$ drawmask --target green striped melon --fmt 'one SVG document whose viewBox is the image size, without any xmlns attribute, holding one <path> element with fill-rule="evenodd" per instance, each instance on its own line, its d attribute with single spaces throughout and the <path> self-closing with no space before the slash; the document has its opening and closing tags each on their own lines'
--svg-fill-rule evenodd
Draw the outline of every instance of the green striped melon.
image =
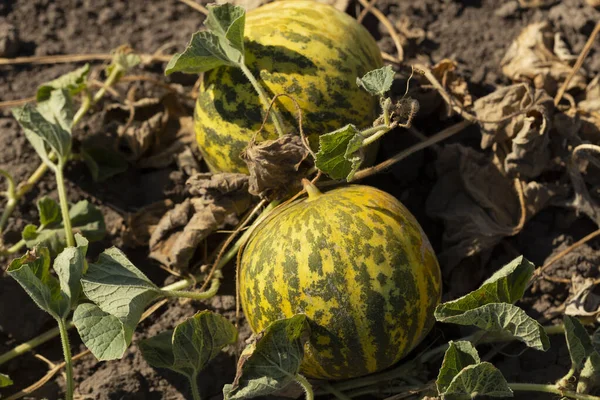
<svg viewBox="0 0 600 400">
<path fill-rule="evenodd" d="M 316 379 L 346 379 L 379 371 L 397 362 L 419 343 L 434 325 L 433 312 L 441 297 L 441 274 L 434 251 L 417 221 L 403 205 L 391 195 L 369 186 L 352 185 L 321 194 L 315 187 L 308 184 L 309 197 L 276 211 L 257 227 L 243 253 L 239 269 L 239 283 L 241 303 L 252 330 L 259 333 L 273 321 L 302 313 L 312 320 L 311 338 L 305 349 L 302 372 Z"/>
<path fill-rule="evenodd" d="M 312 144 L 317 144 L 318 135 L 330 132 L 350 123 L 362 127 L 369 127 L 377 115 L 377 99 L 368 95 L 356 85 L 356 78 L 383 65 L 379 49 L 369 32 L 350 16 L 328 5 L 308 0 L 286 0 L 265 5 L 247 13 L 245 34 L 246 64 L 271 97 L 277 94 L 288 94 L 297 100 L 303 112 L 303 126 Z M 194 114 L 196 136 L 203 156 L 212 171 L 248 173 L 246 166 L 239 156 L 262 123 L 264 110 L 254 89 L 240 70 L 232 67 L 221 67 L 205 73 L 200 88 Z M 297 132 L 296 112 L 293 101 L 281 96 L 277 104 L 285 119 L 286 131 Z M 278 137 L 270 119 L 258 140 Z"/>
</svg>

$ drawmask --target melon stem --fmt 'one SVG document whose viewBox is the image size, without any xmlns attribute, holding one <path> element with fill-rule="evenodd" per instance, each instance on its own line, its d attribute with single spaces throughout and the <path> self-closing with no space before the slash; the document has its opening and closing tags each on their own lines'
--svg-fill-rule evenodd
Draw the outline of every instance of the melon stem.
<svg viewBox="0 0 600 400">
<path fill-rule="evenodd" d="M 322 195 L 322 193 L 312 182 L 305 178 L 303 178 L 302 181 L 303 186 L 308 195 L 308 200 L 313 200 L 317 198 Z"/>
<path fill-rule="evenodd" d="M 260 84 L 246 65 L 242 62 L 240 65 L 240 68 L 246 77 L 253 86 L 265 108 L 266 112 L 270 112 L 270 116 L 274 126 L 277 132 L 279 137 L 284 136 L 283 124 L 281 115 L 279 113 L 274 107 L 276 106 L 270 107 L 270 102 L 266 92 L 262 85 Z"/>
</svg>

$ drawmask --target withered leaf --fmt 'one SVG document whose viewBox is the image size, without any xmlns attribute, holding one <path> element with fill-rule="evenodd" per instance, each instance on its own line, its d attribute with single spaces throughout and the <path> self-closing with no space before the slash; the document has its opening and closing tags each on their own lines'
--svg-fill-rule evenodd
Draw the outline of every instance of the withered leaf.
<svg viewBox="0 0 600 400">
<path fill-rule="evenodd" d="M 115 104 L 108 107 L 105 116 L 105 121 L 115 121 L 119 123 L 118 133 L 121 140 L 121 149 L 128 154 L 128 159 L 134 162 L 141 168 L 163 168 L 175 162 L 179 154 L 185 151 L 188 145 L 195 143 L 192 117 L 190 116 L 190 112 L 181 105 L 174 94 L 170 93 L 160 98 L 147 98 L 124 104 Z"/>
<path fill-rule="evenodd" d="M 463 259 L 492 248 L 505 237 L 513 235 L 521 215 L 520 205 L 512 181 L 502 174 L 486 155 L 458 144 L 453 144 L 445 147 L 441 153 L 436 165 L 438 180 L 426 201 L 426 211 L 430 216 L 443 219 L 445 229 L 443 238 L 444 250 L 440 255 L 441 262 L 447 269 L 447 273 Z"/>
<path fill-rule="evenodd" d="M 600 287 L 594 283 L 594 279 L 588 278 L 584 278 L 578 275 L 573 275 L 572 277 L 571 294 L 565 303 L 565 314 L 570 316 L 596 320 L 598 320 L 600 313 Z"/>
<path fill-rule="evenodd" d="M 552 99 L 543 90 L 531 89 L 525 84 L 516 84 L 499 89 L 492 93 L 475 101 L 474 108 L 477 118 L 481 120 L 482 134 L 481 147 L 485 149 L 496 143 L 505 143 L 510 149 L 509 153 L 498 157 L 504 161 L 504 171 L 511 176 L 518 175 L 529 178 L 533 178 L 539 175 L 545 168 L 550 158 L 549 137 L 553 107 Z M 498 146 L 497 151 L 503 148 Z M 490 122 L 500 121 L 504 118 L 503 122 Z"/>
<path fill-rule="evenodd" d="M 300 187 L 300 182 L 312 164 L 308 158 L 309 152 L 298 135 L 287 134 L 275 140 L 268 140 L 258 143 L 250 143 L 240 156 L 247 165 L 250 173 L 249 190 L 251 194 L 263 197 L 282 195 Z"/>
<path fill-rule="evenodd" d="M 238 223 L 238 216 L 245 212 L 251 203 L 251 197 L 247 190 L 247 176 L 244 180 L 237 174 L 195 174 L 188 181 L 189 191 L 194 197 L 185 200 L 166 213 L 160 220 L 149 239 L 150 257 L 173 269 L 184 270 L 188 267 L 193 256 L 202 241 L 215 231 Z"/>
<path fill-rule="evenodd" d="M 165 200 L 154 203 L 144 207 L 132 215 L 128 216 L 126 227 L 122 234 L 123 242 L 129 247 L 147 246 L 153 232 L 161 219 L 165 214 L 169 210 L 174 206 L 173 202 L 166 198 Z"/>
<path fill-rule="evenodd" d="M 189 178 L 186 183 L 188 186 L 188 190 L 193 196 L 219 195 L 236 192 L 247 193 L 249 179 L 248 175 L 237 173 L 221 173 L 217 174 L 207 173 L 197 173 Z"/>
<path fill-rule="evenodd" d="M 513 81 L 533 83 L 536 88 L 545 90 L 553 96 L 561 84 L 571 72 L 571 66 L 554 53 L 554 33 L 547 22 L 532 23 L 524 29 L 509 48 L 501 63 L 503 73 Z M 579 88 L 584 90 L 586 80 L 583 72 L 579 71 L 570 82 L 567 89 Z"/>
<path fill-rule="evenodd" d="M 455 61 L 448 59 L 443 59 L 430 69 L 433 74 L 447 91 L 452 95 L 463 108 L 470 108 L 473 104 L 473 98 L 469 92 L 467 83 L 465 79 L 456 73 L 457 65 Z M 448 116 L 452 115 L 453 113 L 452 107 L 448 104 L 444 103 L 446 106 L 446 112 Z"/>
</svg>

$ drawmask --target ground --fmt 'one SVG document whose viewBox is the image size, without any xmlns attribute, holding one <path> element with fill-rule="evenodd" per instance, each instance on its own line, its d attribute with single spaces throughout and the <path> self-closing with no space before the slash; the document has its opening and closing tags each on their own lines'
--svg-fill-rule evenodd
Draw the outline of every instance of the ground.
<svg viewBox="0 0 600 400">
<path fill-rule="evenodd" d="M 459 74 L 465 77 L 474 96 L 480 97 L 509 82 L 500 69 L 500 62 L 510 44 L 524 27 L 532 22 L 548 20 L 563 33 L 574 54 L 580 53 L 600 14 L 583 0 L 566 0 L 528 9 L 519 8 L 516 1 L 476 0 L 463 1 L 441 0 L 390 1 L 381 0 L 375 3 L 395 24 L 407 18 L 413 28 L 423 29 L 425 36 L 405 44 L 405 61 L 433 64 L 447 58 L 457 61 Z M 124 43 L 141 53 L 152 53 L 160 49 L 166 54 L 182 50 L 193 33 L 200 28 L 204 16 L 178 0 L 150 2 L 142 0 L 9 0 L 0 2 L 0 45 L 9 32 L 9 25 L 18 32 L 17 47 L 1 49 L 6 57 L 88 53 L 106 53 Z M 136 341 L 172 327 L 199 309 L 206 307 L 233 316 L 236 302 L 230 284 L 207 304 L 172 301 L 139 326 L 132 345 L 123 360 L 98 363 L 90 354 L 75 364 L 75 380 L 80 394 L 87 399 L 189 399 L 187 383 L 178 375 L 149 367 L 137 350 Z M 123 246 L 121 234 L 127 223 L 127 215 L 158 200 L 176 197 L 182 174 L 175 168 L 145 169 L 129 168 L 127 172 L 100 184 L 95 184 L 81 162 L 75 161 L 67 169 L 67 188 L 70 201 L 86 199 L 99 206 L 106 215 L 108 235 L 105 240 L 92 246 L 89 254 L 93 259 L 105 246 Z M 595 229 L 593 222 L 561 208 L 551 207 L 529 220 L 519 235 L 505 239 L 494 251 L 489 262 L 475 270 L 465 272 L 462 279 L 445 275 L 445 298 L 462 294 L 476 286 L 516 252 L 524 255 L 537 265 Z M 428 149 L 409 158 L 386 173 L 369 179 L 365 182 L 382 188 L 398 197 L 420 221 L 436 250 L 441 251 L 444 225 L 426 214 L 424 204 L 437 178 L 434 164 L 438 153 Z M 17 284 L 9 277 L 0 273 L 0 353 L 53 327 L 54 321 L 37 309 Z M 510 380 L 545 383 L 557 380 L 569 367 L 569 357 L 561 337 L 552 340 L 553 349 L 544 354 L 529 351 L 517 358 L 523 348 L 516 345 L 500 349 L 494 360 Z M 38 159 L 6 107 L 0 111 L 0 168 L 9 170 L 18 181 L 26 179 L 38 165 Z M 74 64 L 0 66 L 0 102 L 34 96 L 37 86 L 73 69 Z M 529 315 L 551 321 L 568 295 L 568 286 L 561 283 L 544 282 L 535 285 L 522 303 Z M 48 175 L 18 206 L 4 234 L 6 243 L 12 244 L 19 240 L 22 227 L 37 220 L 36 199 L 44 195 L 56 197 L 54 180 Z M 576 272 L 594 277 L 600 264 L 600 240 L 594 240 L 553 266 L 554 275 L 565 278 Z M 16 385 L 0 393 L 8 395 L 35 382 L 47 372 L 47 365 L 29 353 L 2 366 L 0 370 L 12 377 Z M 220 398 L 223 384 L 231 382 L 235 373 L 235 357 L 230 352 L 218 358 L 200 377 L 202 398 Z M 159 285 L 174 279 L 149 259 L 145 248 L 125 248 L 126 253 Z M 102 135 L 112 127 L 103 125 L 100 115 L 103 106 L 116 100 L 110 94 L 77 129 L 76 137 Z M 364 22 L 385 52 L 393 54 L 396 50 L 385 28 L 371 15 Z M 386 139 L 378 158 L 383 159 L 414 142 L 414 138 L 399 133 Z M 28 398 L 58 398 L 62 391 L 63 379 L 58 375 Z M 455 116 L 449 121 L 417 119 L 416 126 L 423 134 L 430 135 L 461 119 Z M 55 339 L 37 348 L 36 352 L 55 362 L 62 358 L 59 340 Z M 593 75 L 600 73 L 600 48 L 597 42 L 583 67 Z M 467 129 L 448 142 L 478 144 L 477 130 Z M 163 63 L 151 63 L 138 72 L 162 79 Z M 192 90 L 196 78 L 177 74 L 169 80 Z M 72 337 L 74 354 L 85 349 L 73 333 Z M 148 93 L 155 89 L 144 83 L 139 92 Z M 226 270 L 226 279 L 232 279 L 232 267 Z M 347 11 L 356 9 L 352 1 Z"/>
</svg>

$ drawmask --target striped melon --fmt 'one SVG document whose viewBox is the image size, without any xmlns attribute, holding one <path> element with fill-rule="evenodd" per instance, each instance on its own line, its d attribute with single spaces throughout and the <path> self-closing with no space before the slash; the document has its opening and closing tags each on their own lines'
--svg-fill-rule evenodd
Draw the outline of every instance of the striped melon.
<svg viewBox="0 0 600 400">
<path fill-rule="evenodd" d="M 297 100 L 303 112 L 303 126 L 312 143 L 316 145 L 318 135 L 332 131 L 350 123 L 367 128 L 376 116 L 377 99 L 368 95 L 356 85 L 356 78 L 383 65 L 380 52 L 370 33 L 350 16 L 328 5 L 308 0 L 287 0 L 269 4 L 247 13 L 245 37 L 246 64 L 271 97 L 277 94 L 288 94 Z M 222 67 L 206 72 L 202 81 L 195 109 L 195 128 L 198 143 L 206 161 L 212 171 L 247 173 L 247 169 L 239 155 L 259 128 L 263 119 L 264 110 L 254 89 L 239 68 Z M 296 113 L 293 101 L 281 97 L 277 104 L 284 117 L 287 131 L 297 131 Z M 261 139 L 276 139 L 277 135 L 269 119 Z"/>
<path fill-rule="evenodd" d="M 253 331 L 258 333 L 275 320 L 303 313 L 313 321 L 310 341 L 307 345 L 302 370 L 308 376 L 319 379 L 344 379 L 376 372 L 397 362 L 421 341 L 434 324 L 433 312 L 441 297 L 441 278 L 438 263 L 429 241 L 416 220 L 400 202 L 390 195 L 373 187 L 354 185 L 322 193 L 309 183 L 309 197 L 278 210 L 257 227 L 243 253 L 240 266 L 240 297 L 245 314 Z"/>
</svg>

